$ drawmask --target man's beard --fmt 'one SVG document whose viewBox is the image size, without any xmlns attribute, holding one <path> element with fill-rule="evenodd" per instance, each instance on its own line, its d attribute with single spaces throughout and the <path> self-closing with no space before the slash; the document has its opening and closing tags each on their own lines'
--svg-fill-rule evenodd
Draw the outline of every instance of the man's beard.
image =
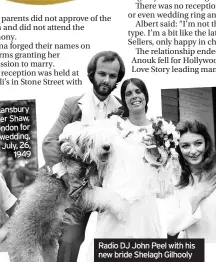
<svg viewBox="0 0 216 262">
<path fill-rule="evenodd" d="M 106 96 L 105 97 L 111 94 L 111 93 L 116 87 L 115 85 L 112 89 L 110 85 L 102 83 L 97 84 L 94 80 L 93 83 L 93 85 L 94 89 L 98 95 L 102 96 Z M 105 87 L 105 89 L 102 88 Z"/>
</svg>

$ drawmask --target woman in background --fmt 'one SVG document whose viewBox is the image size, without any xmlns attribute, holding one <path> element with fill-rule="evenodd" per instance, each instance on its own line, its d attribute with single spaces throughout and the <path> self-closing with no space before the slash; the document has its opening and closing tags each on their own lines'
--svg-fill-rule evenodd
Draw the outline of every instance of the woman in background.
<svg viewBox="0 0 216 262">
<path fill-rule="evenodd" d="M 216 241 L 216 190 L 216 157 L 213 148 L 212 140 L 205 125 L 197 121 L 185 121 L 178 123 L 176 128 L 180 133 L 180 139 L 177 151 L 179 154 L 179 161 L 182 169 L 180 179 L 177 184 L 174 196 L 170 197 L 168 200 L 168 205 L 170 208 L 170 212 L 168 212 L 168 235 L 175 235 L 180 232 L 183 232 L 178 237 L 195 238 L 205 238 L 206 241 Z"/>
</svg>

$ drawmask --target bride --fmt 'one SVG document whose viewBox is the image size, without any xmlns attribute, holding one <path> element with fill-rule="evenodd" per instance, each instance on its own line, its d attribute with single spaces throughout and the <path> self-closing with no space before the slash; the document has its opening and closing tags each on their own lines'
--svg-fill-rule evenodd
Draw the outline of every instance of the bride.
<svg viewBox="0 0 216 262">
<path fill-rule="evenodd" d="M 96 227 L 95 238 L 166 238 L 166 230 L 165 225 L 162 225 L 159 214 L 156 198 L 157 195 L 164 195 L 168 189 L 170 175 L 167 174 L 170 172 L 162 167 L 160 161 L 160 155 L 156 146 L 151 144 L 152 139 L 153 130 L 151 121 L 147 119 L 146 114 L 148 107 L 149 98 L 147 89 L 143 81 L 137 78 L 133 78 L 124 81 L 121 88 L 121 96 L 124 112 L 123 117 L 113 115 L 110 119 L 111 125 L 115 125 L 118 134 L 113 141 L 115 150 L 114 161 L 111 169 L 103 182 L 103 187 L 111 190 L 118 194 L 123 199 L 127 202 L 127 209 L 124 218 L 120 219 L 108 211 L 104 210 L 99 213 Z M 91 252 L 94 250 L 91 247 Z"/>
</svg>

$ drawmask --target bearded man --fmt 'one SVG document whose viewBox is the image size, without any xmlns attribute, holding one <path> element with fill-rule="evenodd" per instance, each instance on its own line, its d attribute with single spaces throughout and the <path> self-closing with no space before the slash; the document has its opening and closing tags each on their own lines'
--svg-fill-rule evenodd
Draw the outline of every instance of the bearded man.
<svg viewBox="0 0 216 262">
<path fill-rule="evenodd" d="M 63 179 L 66 183 L 66 171 L 61 162 L 60 151 L 60 147 L 58 142 L 59 136 L 63 131 L 63 130 L 66 125 L 75 121 L 88 121 L 100 119 L 105 119 L 111 112 L 115 111 L 121 107 L 121 103 L 119 99 L 113 96 L 112 92 L 116 87 L 118 82 L 122 80 L 125 74 L 125 67 L 122 59 L 116 52 L 110 51 L 102 51 L 104 52 L 97 53 L 90 61 L 87 68 L 88 76 L 92 86 L 86 93 L 80 96 L 67 98 L 58 118 L 43 142 L 43 152 L 46 164 L 58 178 Z M 76 262 L 80 246 L 84 239 L 85 230 L 90 214 L 86 214 L 85 218 L 81 221 L 79 225 L 68 226 L 63 233 L 60 243 L 58 255 L 58 262 Z"/>
</svg>

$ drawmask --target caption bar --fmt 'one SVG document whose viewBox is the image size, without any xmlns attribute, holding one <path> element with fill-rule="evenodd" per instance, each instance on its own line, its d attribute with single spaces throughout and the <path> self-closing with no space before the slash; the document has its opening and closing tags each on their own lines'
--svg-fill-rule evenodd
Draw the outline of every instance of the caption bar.
<svg viewBox="0 0 216 262">
<path fill-rule="evenodd" d="M 155 261 L 166 262 L 164 261 L 177 262 L 187 261 L 194 262 L 204 262 L 204 239 L 178 239 L 174 240 L 168 239 L 94 239 L 94 262 L 105 261 L 119 261 L 143 261 L 144 258 L 146 262 L 147 261 Z"/>
</svg>

